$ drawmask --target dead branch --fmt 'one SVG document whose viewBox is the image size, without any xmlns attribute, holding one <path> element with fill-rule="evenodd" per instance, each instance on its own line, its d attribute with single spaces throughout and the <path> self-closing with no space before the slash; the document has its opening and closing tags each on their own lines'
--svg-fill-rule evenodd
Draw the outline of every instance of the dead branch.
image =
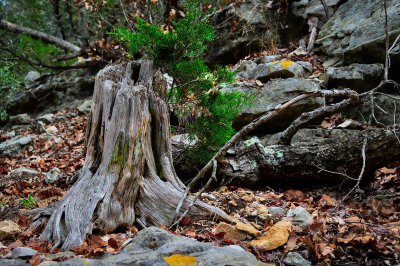
<svg viewBox="0 0 400 266">
<path fill-rule="evenodd" d="M 46 43 L 55 45 L 63 49 L 65 49 L 73 52 L 77 52 L 81 50 L 81 48 L 69 42 L 56 37 L 36 30 L 26 27 L 14 24 L 10 22 L 4 20 L 0 20 L 0 29 L 15 33 L 27 34 L 31 36 L 33 38 L 38 39 Z"/>
<path fill-rule="evenodd" d="M 316 40 L 317 34 L 317 29 L 319 18 L 315 16 L 313 16 L 309 18 L 307 24 L 308 22 L 309 28 L 310 36 L 307 49 L 307 54 L 310 54 L 314 46 Z"/>
<path fill-rule="evenodd" d="M 320 1 L 323 6 L 327 19 L 331 18 L 330 17 L 329 10 L 327 5 L 325 1 L 326 0 L 320 0 Z"/>
</svg>

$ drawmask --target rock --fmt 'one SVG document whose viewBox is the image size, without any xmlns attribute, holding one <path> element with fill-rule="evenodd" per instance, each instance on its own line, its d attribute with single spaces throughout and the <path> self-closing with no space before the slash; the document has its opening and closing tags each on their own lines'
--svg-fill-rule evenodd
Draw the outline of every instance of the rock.
<svg viewBox="0 0 400 266">
<path fill-rule="evenodd" d="M 280 221 L 286 214 L 286 210 L 280 207 L 268 207 L 269 214 L 274 223 L 276 223 Z"/>
<path fill-rule="evenodd" d="M 41 134 L 46 133 L 46 128 L 43 122 L 41 121 L 37 121 L 36 126 L 36 133 L 40 135 Z"/>
<path fill-rule="evenodd" d="M 281 60 L 283 61 L 278 61 L 262 64 L 257 65 L 253 72 L 249 77 L 253 79 L 259 80 L 263 82 L 267 82 L 274 78 L 289 78 L 293 77 L 300 78 L 306 78 L 311 74 L 310 69 L 312 70 L 312 66 L 305 62 L 301 63 L 291 61 Z"/>
<path fill-rule="evenodd" d="M 20 227 L 17 224 L 10 220 L 0 221 L 0 240 L 9 240 L 15 238 L 21 231 Z"/>
<path fill-rule="evenodd" d="M 21 137 L 23 136 L 18 136 L 0 143 L 0 157 L 3 156 L 10 156 L 15 153 L 18 153 L 21 149 L 23 147 L 32 142 L 32 138 L 29 136 Z"/>
<path fill-rule="evenodd" d="M 261 247 L 267 250 L 272 250 L 277 248 L 283 245 L 287 242 L 289 235 L 289 231 L 291 231 L 292 224 L 290 222 L 282 221 L 277 223 L 270 228 L 265 235 L 256 240 L 251 241 L 251 244 L 255 246 Z"/>
<path fill-rule="evenodd" d="M 264 64 L 273 62 L 281 60 L 281 57 L 276 55 L 272 55 L 268 56 L 262 56 L 255 59 L 255 62 L 258 64 Z"/>
<path fill-rule="evenodd" d="M 34 170 L 25 168 L 17 168 L 19 169 L 15 169 L 9 172 L 7 176 L 9 178 L 14 178 L 18 176 L 31 177 L 40 175 L 40 173 Z"/>
<path fill-rule="evenodd" d="M 358 63 L 380 63 L 385 61 L 385 29 L 384 25 L 385 21 L 383 7 L 381 0 L 366 0 L 362 1 L 356 0 L 349 0 L 341 5 L 332 17 L 324 24 L 319 33 L 316 43 L 316 50 L 330 57 L 336 57 L 345 64 Z M 396 0 L 388 0 L 387 5 L 389 26 L 388 28 L 389 36 L 392 41 L 400 34 L 400 20 L 398 19 L 400 12 L 400 1 Z M 400 64 L 400 54 L 392 54 L 391 59 L 392 66 Z"/>
<path fill-rule="evenodd" d="M 311 262 L 308 261 L 302 257 L 299 253 L 295 252 L 289 252 L 283 262 L 288 265 L 299 266 L 310 266 L 312 265 Z"/>
<path fill-rule="evenodd" d="M 86 114 L 90 112 L 91 110 L 92 100 L 86 100 L 77 108 L 80 114 Z"/>
<path fill-rule="evenodd" d="M 302 207 L 298 206 L 300 207 L 297 207 L 288 211 L 287 216 L 288 217 L 293 217 L 293 222 L 294 224 L 302 227 L 309 226 L 313 217 L 310 213 L 306 212 L 308 211 Z"/>
<path fill-rule="evenodd" d="M 31 266 L 31 264 L 21 260 L 15 259 L 0 259 L 0 266 Z"/>
<path fill-rule="evenodd" d="M 52 184 L 56 182 L 60 179 L 61 173 L 60 169 L 59 169 L 56 167 L 53 168 L 53 169 L 46 173 L 45 178 L 45 182 L 48 184 Z"/>
<path fill-rule="evenodd" d="M 25 247 L 16 247 L 12 252 L 12 258 L 15 259 L 19 258 L 22 259 L 29 259 L 34 256 L 34 255 L 38 253 L 38 251 Z"/>
<path fill-rule="evenodd" d="M 45 260 L 49 260 L 50 261 L 54 260 L 58 258 L 72 258 L 77 256 L 72 252 L 68 251 L 65 252 L 61 252 L 53 254 L 49 253 L 45 254 Z"/>
<path fill-rule="evenodd" d="M 189 134 L 178 134 L 180 135 L 175 135 L 171 137 L 171 144 L 174 145 L 182 147 L 193 146 L 197 143 L 197 138 L 192 139 Z"/>
<path fill-rule="evenodd" d="M 361 64 L 355 63 L 345 67 L 334 67 L 328 68 L 327 72 L 323 76 L 324 81 L 327 87 L 332 89 L 336 89 L 340 86 L 344 88 L 349 88 L 356 91 L 360 93 L 367 91 L 377 86 L 381 82 L 383 78 L 384 68 L 382 64 Z"/>
<path fill-rule="evenodd" d="M 30 124 L 31 120 L 31 119 L 29 115 L 25 113 L 26 114 L 21 114 L 13 116 L 10 117 L 10 121 L 12 124 L 19 125 L 23 125 Z"/>
<path fill-rule="evenodd" d="M 251 74 L 257 66 L 257 65 L 258 64 L 253 61 L 249 60 L 246 60 L 242 61 L 231 70 L 236 73 L 237 73 L 236 77 L 239 79 L 248 79 Z"/>
<path fill-rule="evenodd" d="M 49 126 L 46 130 L 47 133 L 50 134 L 57 134 L 58 130 L 55 126 Z"/>
<path fill-rule="evenodd" d="M 105 65 L 101 64 L 101 63 L 92 68 L 66 70 L 54 75 L 46 74 L 42 75 L 40 79 L 29 85 L 25 90 L 21 90 L 16 93 L 12 100 L 14 106 L 9 110 L 11 115 L 22 113 L 38 113 L 46 110 L 46 112 L 55 112 L 59 110 L 75 108 L 80 105 L 71 106 L 71 102 L 93 96 L 92 95 L 95 81 L 92 77 Z"/>
<path fill-rule="evenodd" d="M 325 21 L 327 20 L 325 11 L 323 6 L 320 1 L 308 0 L 301 0 L 297 2 L 293 2 L 291 6 L 291 11 L 295 16 L 302 17 L 305 19 L 307 19 L 312 16 L 316 16 L 322 20 Z M 328 7 L 328 11 L 331 16 L 337 8 L 343 1 L 339 0 L 325 0 L 326 4 Z"/>
<path fill-rule="evenodd" d="M 206 61 L 212 65 L 218 64 L 223 65 L 230 64 L 234 64 L 244 57 L 254 52 L 258 52 L 272 46 L 275 47 L 277 42 L 284 46 L 303 37 L 301 31 L 297 30 L 298 20 L 292 16 L 283 14 L 283 12 L 277 12 L 277 10 L 268 8 L 266 0 L 254 0 L 252 1 L 243 1 L 237 6 L 232 4 L 221 10 L 217 10 L 211 15 L 209 20 L 211 25 L 216 28 L 216 38 L 209 46 Z"/>
<path fill-rule="evenodd" d="M 245 240 L 247 235 L 247 234 L 230 225 L 223 222 L 220 222 L 217 226 L 215 230 L 214 234 L 218 234 L 222 232 L 225 232 L 224 239 L 241 240 Z"/>
<path fill-rule="evenodd" d="M 193 265 L 198 264 L 207 265 L 241 265 L 245 266 L 260 265 L 266 265 L 256 259 L 254 255 L 237 246 L 216 247 L 211 243 L 202 243 L 183 236 L 178 236 L 158 228 L 150 227 L 139 232 L 130 244 L 124 248 L 120 254 L 114 255 L 99 259 L 88 259 L 76 258 L 59 263 L 59 265 L 135 265 Z"/>
<path fill-rule="evenodd" d="M 374 112 L 375 117 L 378 123 L 372 118 L 372 123 L 376 125 L 380 123 L 387 125 L 400 124 L 400 94 L 392 94 L 388 93 L 385 95 L 375 95 L 374 100 L 375 105 Z M 367 120 L 371 113 L 371 108 L 370 101 L 366 101 L 363 106 L 358 109 L 355 114 L 360 121 L 364 120 L 363 117 Z M 359 115 L 361 112 L 362 116 Z"/>
<path fill-rule="evenodd" d="M 319 85 L 315 82 L 299 78 L 290 78 L 286 79 L 277 79 L 269 82 L 259 89 L 256 84 L 247 82 L 241 82 L 234 84 L 230 87 L 222 85 L 224 88 L 220 92 L 231 91 L 246 93 L 254 97 L 251 101 L 251 106 L 245 108 L 241 114 L 234 121 L 233 126 L 237 129 L 239 129 L 266 113 L 270 109 L 305 92 L 310 92 L 320 89 Z M 312 98 L 295 104 L 279 114 L 276 119 L 271 119 L 271 121 L 259 127 L 256 132 L 270 133 L 284 130 L 293 121 L 304 112 L 310 111 L 323 105 L 323 99 L 319 98 Z"/>
<path fill-rule="evenodd" d="M 49 113 L 51 114 L 46 114 L 39 117 L 37 120 L 41 121 L 47 124 L 49 124 L 53 123 L 53 114 Z"/>
<path fill-rule="evenodd" d="M 236 223 L 236 228 L 249 234 L 256 237 L 262 234 L 261 233 L 261 232 L 256 229 L 251 225 L 250 224 L 238 223 L 237 225 Z"/>
<path fill-rule="evenodd" d="M 25 77 L 24 80 L 27 83 L 32 83 L 36 81 L 36 80 L 40 78 L 41 74 L 35 71 L 29 71 Z"/>
</svg>

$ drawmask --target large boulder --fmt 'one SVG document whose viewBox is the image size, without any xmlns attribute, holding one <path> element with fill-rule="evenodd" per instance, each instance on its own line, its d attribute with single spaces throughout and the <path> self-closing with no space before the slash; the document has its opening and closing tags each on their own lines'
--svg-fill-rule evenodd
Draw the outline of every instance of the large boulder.
<svg viewBox="0 0 400 266">
<path fill-rule="evenodd" d="M 348 66 L 342 67 L 334 67 L 328 68 L 327 72 L 324 75 L 324 80 L 327 87 L 332 89 L 337 88 L 340 86 L 344 88 L 349 88 L 356 91 L 360 93 L 370 90 L 379 85 L 383 78 L 384 68 L 382 64 L 361 64 L 355 63 Z"/>
<path fill-rule="evenodd" d="M 276 61 L 263 64 L 259 64 L 249 76 L 250 78 L 262 81 L 262 82 L 266 82 L 274 78 L 289 78 L 293 77 L 300 78 L 306 78 L 310 75 L 312 71 L 312 67 L 310 63 L 300 61 L 296 62 L 285 60 L 279 60 L 281 61 Z"/>
<path fill-rule="evenodd" d="M 232 87 L 226 87 L 222 89 L 222 92 L 227 91 L 232 91 L 246 93 L 253 96 L 255 98 L 251 102 L 251 106 L 245 108 L 240 116 L 235 119 L 234 123 L 234 127 L 238 129 L 246 125 L 255 119 L 266 113 L 269 110 L 284 102 L 302 94 L 306 92 L 312 92 L 320 89 L 319 85 L 315 82 L 299 78 L 290 78 L 286 79 L 276 79 L 259 88 L 255 83 L 245 82 L 234 83 Z M 310 111 L 323 105 L 323 100 L 320 98 L 310 98 L 310 99 L 297 103 L 288 108 L 280 113 L 278 117 L 265 124 L 258 129 L 259 132 L 277 132 L 283 130 L 295 119 L 304 112 Z"/>
<path fill-rule="evenodd" d="M 345 64 L 348 64 L 356 62 L 361 63 L 381 63 L 385 61 L 385 19 L 382 0 L 349 0 L 338 8 L 335 13 L 322 28 L 317 39 L 316 44 L 318 51 L 330 57 L 336 57 Z M 387 6 L 389 27 L 388 30 L 390 37 L 392 43 L 400 33 L 400 1 L 396 0 L 387 0 Z M 392 55 L 392 65 L 400 64 L 400 54 Z"/>
</svg>

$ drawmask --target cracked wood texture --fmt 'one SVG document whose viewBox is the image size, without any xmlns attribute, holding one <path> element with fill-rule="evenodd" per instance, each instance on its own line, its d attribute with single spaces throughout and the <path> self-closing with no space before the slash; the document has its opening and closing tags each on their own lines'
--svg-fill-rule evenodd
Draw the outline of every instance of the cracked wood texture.
<svg viewBox="0 0 400 266">
<path fill-rule="evenodd" d="M 175 209 L 183 194 L 185 187 L 176 174 L 172 163 L 169 114 L 165 98 L 165 81 L 159 71 L 153 74 L 152 61 L 145 61 L 141 66 L 139 77 L 136 83 L 131 79 L 131 64 L 109 66 L 100 71 L 96 78 L 93 102 L 86 134 L 86 154 L 85 163 L 77 181 L 58 204 L 48 222 L 42 236 L 54 242 L 54 247 L 61 245 L 65 250 L 80 245 L 86 236 L 96 230 L 106 233 L 125 226 L 129 226 L 136 222 L 144 227 L 152 225 L 158 226 L 168 222 L 174 215 Z M 191 209 L 189 216 L 204 218 L 211 215 L 228 220 L 232 219 L 219 209 L 197 201 Z M 184 203 L 182 212 L 189 206 L 193 198 L 189 197 Z"/>
<path fill-rule="evenodd" d="M 356 179 L 360 173 L 363 164 L 362 155 L 362 148 L 366 133 L 368 137 L 366 149 L 366 166 L 364 177 L 371 177 L 377 169 L 399 160 L 400 156 L 400 144 L 399 139 L 394 130 L 379 128 L 371 128 L 366 130 L 335 129 L 331 130 L 315 129 L 301 129 L 295 136 L 290 145 L 274 145 L 279 139 L 279 134 L 274 135 L 268 140 L 260 140 L 256 137 L 240 143 L 233 149 L 232 148 L 220 163 L 220 175 L 237 185 L 258 186 L 272 185 L 276 186 L 307 185 L 313 185 L 317 186 L 322 184 L 337 183 L 347 179 L 344 174 Z"/>
</svg>

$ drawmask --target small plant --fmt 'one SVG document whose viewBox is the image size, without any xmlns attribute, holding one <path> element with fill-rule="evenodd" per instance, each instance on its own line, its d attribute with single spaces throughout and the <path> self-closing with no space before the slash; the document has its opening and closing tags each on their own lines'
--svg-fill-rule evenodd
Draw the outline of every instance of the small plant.
<svg viewBox="0 0 400 266">
<path fill-rule="evenodd" d="M 26 208 L 32 208 L 36 206 L 36 202 L 35 197 L 34 199 L 30 193 L 27 199 L 22 199 L 22 205 Z"/>
<path fill-rule="evenodd" d="M 11 105 L 12 97 L 16 92 L 17 91 L 18 83 L 16 76 L 13 70 L 11 69 L 13 69 L 15 65 L 10 63 L 0 66 L 0 120 L 3 120 L 2 121 L 7 119 L 7 111 Z"/>
</svg>

